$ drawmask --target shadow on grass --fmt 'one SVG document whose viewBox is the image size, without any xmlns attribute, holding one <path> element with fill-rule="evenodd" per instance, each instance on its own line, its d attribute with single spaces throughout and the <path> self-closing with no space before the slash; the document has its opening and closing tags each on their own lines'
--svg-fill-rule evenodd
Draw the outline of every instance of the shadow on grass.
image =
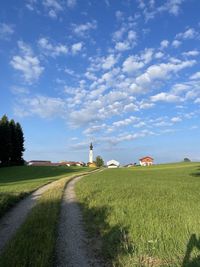
<svg viewBox="0 0 200 267">
<path fill-rule="evenodd" d="M 2 193 L 1 191 L 0 194 L 0 218 L 2 217 L 7 210 L 15 205 L 19 200 L 24 198 L 27 194 L 28 193 L 22 193 L 17 195 L 12 193 L 6 192 Z"/>
<path fill-rule="evenodd" d="M 80 203 L 84 218 L 85 228 L 91 238 L 95 240 L 101 246 L 100 250 L 104 258 L 108 264 L 108 266 L 113 266 L 113 264 L 117 259 L 121 255 L 126 255 L 134 252 L 134 246 L 129 234 L 129 228 L 118 224 L 111 226 L 107 221 L 108 216 L 111 212 L 111 209 L 105 206 L 98 208 L 90 208 Z"/>
<path fill-rule="evenodd" d="M 45 267 L 53 267 L 53 261 L 56 238 L 56 234 L 58 221 L 58 217 L 60 208 L 60 199 L 45 199 L 37 204 L 30 212 L 26 211 L 26 215 L 24 217 L 26 221 L 20 219 L 13 223 L 14 227 L 19 227 L 18 231 L 14 236 L 10 235 L 9 236 L 10 241 L 7 243 L 5 238 L 0 239 L 0 254 L 0 267 L 36 267 L 40 266 Z M 30 195 L 30 203 L 35 201 Z M 27 213 L 28 217 L 26 219 Z"/>
<path fill-rule="evenodd" d="M 0 168 L 0 185 L 2 186 L 7 184 L 8 183 L 24 181 L 36 179 L 48 178 L 60 176 L 65 174 L 72 173 L 80 172 L 80 169 L 85 169 L 82 167 L 76 167 L 56 166 L 16 166 L 14 167 L 10 167 Z"/>
<path fill-rule="evenodd" d="M 196 177 L 200 177 L 200 165 L 197 170 L 196 171 L 196 172 L 191 173 L 191 176 Z"/>
<path fill-rule="evenodd" d="M 182 265 L 182 267 L 199 267 L 200 265 L 200 236 L 198 239 L 196 235 L 197 234 L 192 234 L 188 242 L 186 251 Z M 197 257 L 193 258 L 192 257 L 192 253 L 194 249 L 197 249 L 199 251 L 199 255 Z"/>
</svg>

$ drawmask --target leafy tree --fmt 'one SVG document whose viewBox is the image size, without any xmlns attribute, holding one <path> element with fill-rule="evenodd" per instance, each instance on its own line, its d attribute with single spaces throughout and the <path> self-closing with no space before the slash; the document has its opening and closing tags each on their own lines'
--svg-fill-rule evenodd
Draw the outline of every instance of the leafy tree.
<svg viewBox="0 0 200 267">
<path fill-rule="evenodd" d="M 0 121 L 0 159 L 1 165 L 2 165 L 6 166 L 10 164 L 11 146 L 12 148 L 11 141 L 11 134 L 10 127 L 8 119 L 6 115 L 4 115 Z"/>
<path fill-rule="evenodd" d="M 24 150 L 25 152 L 24 145 L 24 137 L 21 125 L 18 123 L 16 123 L 16 130 L 15 128 L 16 132 L 15 139 L 16 145 L 16 149 L 15 154 L 16 152 L 16 158 L 17 162 L 15 162 L 19 165 L 23 165 L 24 164 L 23 155 Z"/>
<path fill-rule="evenodd" d="M 96 166 L 98 167 L 102 167 L 104 164 L 104 162 L 101 156 L 97 156 L 96 159 Z"/>
<path fill-rule="evenodd" d="M 14 120 L 9 121 L 6 115 L 5 115 L 1 118 L 0 123 L 0 165 L 4 166 L 13 165 L 20 165 L 24 164 L 23 156 L 24 148 L 24 137 L 22 129 L 20 124 L 15 122 Z"/>
<path fill-rule="evenodd" d="M 188 158 L 184 158 L 184 162 L 190 162 L 192 161 Z"/>
</svg>

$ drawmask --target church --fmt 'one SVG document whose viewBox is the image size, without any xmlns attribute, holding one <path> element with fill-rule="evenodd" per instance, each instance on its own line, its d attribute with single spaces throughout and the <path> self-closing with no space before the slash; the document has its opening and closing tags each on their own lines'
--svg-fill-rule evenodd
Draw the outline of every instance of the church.
<svg viewBox="0 0 200 267">
<path fill-rule="evenodd" d="M 89 150 L 89 161 L 87 165 L 89 167 L 96 167 L 96 164 L 93 159 L 93 146 L 91 142 Z"/>
</svg>

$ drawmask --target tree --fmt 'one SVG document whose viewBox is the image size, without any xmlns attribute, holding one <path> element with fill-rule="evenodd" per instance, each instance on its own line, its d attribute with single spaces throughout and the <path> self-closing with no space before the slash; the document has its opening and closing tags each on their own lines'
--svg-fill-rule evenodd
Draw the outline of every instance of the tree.
<svg viewBox="0 0 200 267">
<path fill-rule="evenodd" d="M 11 136 L 10 127 L 8 119 L 6 115 L 4 115 L 0 121 L 0 159 L 1 165 L 6 166 L 10 164 L 11 146 L 12 148 L 11 141 Z"/>
<path fill-rule="evenodd" d="M 16 158 L 17 162 L 16 160 L 17 165 L 22 165 L 24 164 L 23 155 L 24 150 L 25 152 L 24 145 L 24 137 L 21 125 L 18 123 L 16 123 L 16 133 L 15 137 L 16 147 Z"/>
<path fill-rule="evenodd" d="M 184 158 L 184 162 L 190 162 L 192 161 L 188 158 Z"/>
<path fill-rule="evenodd" d="M 104 162 L 101 156 L 97 156 L 96 159 L 96 166 L 98 167 L 102 167 L 104 164 Z"/>
<path fill-rule="evenodd" d="M 15 122 L 14 120 L 9 121 L 6 115 L 5 115 L 1 118 L 0 123 L 0 165 L 4 166 L 13 165 L 20 165 L 24 164 L 23 155 L 24 150 L 25 152 L 24 145 L 24 137 L 22 129 L 20 124 Z"/>
</svg>

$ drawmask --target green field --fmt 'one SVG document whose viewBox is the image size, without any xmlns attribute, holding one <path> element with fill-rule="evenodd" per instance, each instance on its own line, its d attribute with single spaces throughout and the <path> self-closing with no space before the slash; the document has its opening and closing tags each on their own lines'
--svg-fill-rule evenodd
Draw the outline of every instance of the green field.
<svg viewBox="0 0 200 267">
<path fill-rule="evenodd" d="M 83 171 L 83 170 L 87 171 L 89 168 L 75 167 L 68 167 L 62 166 L 58 167 L 50 166 L 47 167 L 43 166 L 39 167 L 33 166 L 18 166 L 16 167 L 12 167 L 0 168 L 0 217 L 13 205 L 22 198 L 39 187 L 50 182 L 61 178 L 67 176 L 71 175 L 77 172 Z"/>
<path fill-rule="evenodd" d="M 102 252 L 105 258 L 114 266 L 149 266 L 195 267 L 200 266 L 200 163 L 183 163 L 179 164 L 170 164 L 147 167 L 140 167 L 116 169 L 111 169 L 86 177 L 79 182 L 76 187 L 76 191 L 84 213 L 85 226 L 90 235 L 98 237 L 102 240 Z"/>
</svg>

